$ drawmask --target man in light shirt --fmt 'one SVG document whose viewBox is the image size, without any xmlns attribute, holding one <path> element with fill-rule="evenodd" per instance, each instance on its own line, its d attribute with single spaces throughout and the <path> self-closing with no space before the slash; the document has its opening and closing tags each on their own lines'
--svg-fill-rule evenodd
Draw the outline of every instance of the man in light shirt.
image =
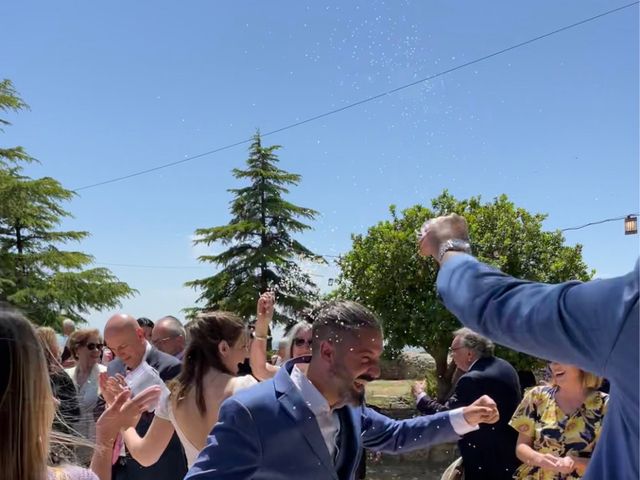
<svg viewBox="0 0 640 480">
<path fill-rule="evenodd" d="M 353 478 L 363 448 L 390 453 L 402 453 L 430 447 L 435 444 L 455 441 L 462 435 L 478 428 L 478 423 L 494 423 L 500 418 L 494 401 L 485 395 L 469 406 L 433 415 L 400 421 L 393 420 L 370 409 L 364 403 L 365 386 L 380 376 L 379 360 L 383 350 L 383 335 L 379 321 L 369 310 L 353 301 L 327 302 L 314 313 L 312 356 L 293 358 L 281 368 L 274 378 L 241 392 L 225 401 L 221 407 L 218 421 L 198 459 L 187 475 L 186 480 L 225 479 L 268 480 L 289 479 L 321 480 L 332 479 L 349 480 Z"/>
</svg>

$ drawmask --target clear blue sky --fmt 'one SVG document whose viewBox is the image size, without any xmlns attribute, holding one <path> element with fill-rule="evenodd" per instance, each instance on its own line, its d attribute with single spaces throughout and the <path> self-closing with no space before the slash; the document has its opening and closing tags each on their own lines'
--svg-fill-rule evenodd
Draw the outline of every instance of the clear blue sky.
<svg viewBox="0 0 640 480">
<path fill-rule="evenodd" d="M 29 169 L 31 176 L 51 175 L 72 189 L 194 155 L 250 137 L 257 128 L 268 131 L 405 84 L 626 3 L 588 0 L 511 2 L 390 1 L 172 2 L 158 0 L 133 2 L 4 2 L 0 53 L 1 77 L 11 79 L 32 110 L 9 116 L 13 123 L 0 138 L 1 145 L 22 145 L 43 164 Z M 633 7 L 370 103 L 266 138 L 265 143 L 281 143 L 281 167 L 302 174 L 304 182 L 291 193 L 291 200 L 323 213 L 301 240 L 318 253 L 335 255 L 350 248 L 350 236 L 388 217 L 388 206 L 427 203 L 446 188 L 459 198 L 479 194 L 488 200 L 502 193 L 530 211 L 549 213 L 546 228 L 562 228 L 638 211 L 638 187 L 638 6 Z M 194 267 L 177 269 L 110 266 L 115 274 L 141 292 L 136 298 L 124 302 L 123 311 L 156 319 L 191 305 L 197 294 L 181 286 L 185 281 L 209 274 L 194 258 L 203 251 L 190 245 L 194 229 L 228 222 L 229 189 L 239 185 L 229 171 L 244 164 L 246 145 L 158 172 L 84 191 L 67 206 L 76 215 L 64 227 L 91 231 L 92 237 L 79 246 L 103 263 Z M 586 262 L 602 277 L 626 273 L 638 256 L 638 237 L 624 237 L 622 221 L 566 233 L 568 243 L 583 243 Z M 321 287 L 338 272 L 330 267 L 312 269 Z M 91 314 L 90 322 L 100 327 L 111 312 Z"/>
</svg>

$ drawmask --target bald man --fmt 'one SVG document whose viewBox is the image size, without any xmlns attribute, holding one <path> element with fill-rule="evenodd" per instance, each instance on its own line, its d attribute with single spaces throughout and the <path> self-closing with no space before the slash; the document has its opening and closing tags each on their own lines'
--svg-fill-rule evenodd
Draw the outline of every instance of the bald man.
<svg viewBox="0 0 640 480">
<path fill-rule="evenodd" d="M 159 351 L 147 342 L 142 329 L 134 317 L 124 314 L 118 314 L 111 317 L 106 324 L 104 332 L 105 343 L 113 352 L 116 357 L 107 367 L 107 375 L 113 376 L 119 373 L 126 376 L 128 372 L 138 367 L 142 362 L 146 362 L 157 371 L 162 380 L 166 382 L 177 376 L 181 368 L 180 362 L 172 356 Z M 125 451 L 125 455 L 121 455 L 113 466 L 112 476 L 113 480 L 182 480 L 187 470 L 185 457 L 179 438 L 175 434 L 168 446 L 156 464 L 149 467 L 143 467 L 137 462 Z M 135 429 L 141 437 L 146 434 L 154 415 L 144 412 Z"/>
<path fill-rule="evenodd" d="M 186 338 L 185 328 L 179 320 L 172 316 L 165 316 L 156 322 L 152 331 L 151 340 L 152 344 L 159 350 L 173 356 L 181 361 L 184 354 Z"/>
</svg>

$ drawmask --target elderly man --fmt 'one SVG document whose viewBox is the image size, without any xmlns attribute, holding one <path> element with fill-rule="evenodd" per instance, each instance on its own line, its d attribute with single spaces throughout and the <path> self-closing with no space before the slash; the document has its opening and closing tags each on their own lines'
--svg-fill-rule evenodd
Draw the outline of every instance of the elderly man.
<svg viewBox="0 0 640 480">
<path fill-rule="evenodd" d="M 64 368 L 69 368 L 75 366 L 75 361 L 72 355 L 68 345 L 69 338 L 71 334 L 75 331 L 75 323 L 71 319 L 65 318 L 62 323 L 62 335 L 59 336 L 58 339 L 61 355 L 60 360 Z"/>
<path fill-rule="evenodd" d="M 465 325 L 511 348 L 542 358 L 573 365 L 610 380 L 610 400 L 601 435 L 583 480 L 639 478 L 639 347 L 639 288 L 640 262 L 636 262 L 634 270 L 624 276 L 582 283 L 574 281 L 553 285 L 530 282 L 513 278 L 479 262 L 471 256 L 468 227 L 464 218 L 454 214 L 428 221 L 422 228 L 419 244 L 420 253 L 425 256 L 432 256 L 441 266 L 437 281 L 438 291 L 447 307 Z M 533 458 L 532 463 L 537 464 L 541 460 Z"/>
<path fill-rule="evenodd" d="M 465 373 L 457 381 L 454 392 L 445 404 L 441 404 L 427 396 L 422 383 L 418 382 L 414 385 L 413 392 L 417 399 L 417 409 L 424 414 L 431 414 L 456 408 L 470 404 L 482 395 L 488 395 L 496 402 L 500 416 L 499 422 L 494 425 L 481 425 L 479 430 L 466 434 L 458 443 L 463 461 L 466 480 L 510 480 L 519 463 L 515 453 L 517 433 L 508 423 L 521 399 L 520 386 L 517 372 L 507 361 L 494 357 L 494 345 L 490 340 L 467 328 L 463 328 L 454 332 L 454 337 L 449 351 L 456 366 Z"/>
<path fill-rule="evenodd" d="M 112 376 L 117 374 L 126 375 L 145 362 L 155 369 L 162 380 L 166 382 L 177 376 L 181 368 L 180 362 L 173 357 L 157 350 L 146 341 L 143 330 L 138 324 L 135 318 L 129 315 L 118 314 L 111 317 L 105 326 L 104 337 L 106 343 L 117 357 L 107 366 L 107 375 Z M 125 452 L 121 443 L 116 442 L 115 449 L 120 455 L 113 467 L 113 480 L 181 480 L 186 472 L 186 462 L 183 450 L 178 438 L 175 434 L 157 463 L 149 467 L 143 467 Z M 135 429 L 143 437 L 150 425 L 153 418 L 153 414 L 143 413 Z"/>
<path fill-rule="evenodd" d="M 363 446 L 370 449 L 392 453 L 402 453 L 456 440 L 458 436 L 475 429 L 482 422 L 494 423 L 499 419 L 495 403 L 488 397 L 482 397 L 472 405 L 448 412 L 400 421 L 392 420 L 363 405 L 365 385 L 380 375 L 379 361 L 383 348 L 383 334 L 378 320 L 369 310 L 354 302 L 329 302 L 317 311 L 313 327 L 313 347 L 311 356 L 294 358 L 283 365 L 274 378 L 241 392 L 226 400 L 220 408 L 219 417 L 205 447 L 187 476 L 187 480 L 275 480 L 294 479 L 317 480 L 353 480 Z"/>
<path fill-rule="evenodd" d="M 165 353 L 173 356 L 179 360 L 182 360 L 184 354 L 186 333 L 185 328 L 179 320 L 172 316 L 165 316 L 156 322 L 151 335 L 151 341 L 157 349 Z"/>
</svg>

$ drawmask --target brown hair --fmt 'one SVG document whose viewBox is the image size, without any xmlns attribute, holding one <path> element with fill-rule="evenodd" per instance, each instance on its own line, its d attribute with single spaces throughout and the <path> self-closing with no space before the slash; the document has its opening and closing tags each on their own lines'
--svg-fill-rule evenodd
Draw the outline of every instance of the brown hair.
<svg viewBox="0 0 640 480">
<path fill-rule="evenodd" d="M 90 337 L 97 336 L 100 343 L 102 340 L 98 329 L 80 329 L 80 330 L 73 331 L 69 337 L 69 341 L 68 346 L 71 353 L 74 358 L 77 359 L 77 351 L 79 347 L 85 345 Z"/>
<path fill-rule="evenodd" d="M 188 331 L 190 340 L 186 348 L 182 369 L 176 380 L 172 383 L 171 390 L 178 404 L 194 386 L 196 404 L 200 413 L 204 416 L 207 410 L 203 390 L 203 379 L 206 373 L 212 368 L 230 375 L 235 374 L 228 370 L 220 357 L 218 346 L 224 340 L 231 346 L 235 344 L 243 333 L 246 334 L 246 327 L 243 321 L 233 313 L 221 311 L 199 313 L 194 320 L 190 322 Z"/>
<path fill-rule="evenodd" d="M 41 480 L 46 477 L 47 460 L 49 451 L 49 441 L 55 410 L 45 357 L 40 340 L 34 328 L 21 314 L 0 304 L 0 423 L 4 432 L 0 437 L 0 462 L 3 478 L 26 480 Z"/>
</svg>

